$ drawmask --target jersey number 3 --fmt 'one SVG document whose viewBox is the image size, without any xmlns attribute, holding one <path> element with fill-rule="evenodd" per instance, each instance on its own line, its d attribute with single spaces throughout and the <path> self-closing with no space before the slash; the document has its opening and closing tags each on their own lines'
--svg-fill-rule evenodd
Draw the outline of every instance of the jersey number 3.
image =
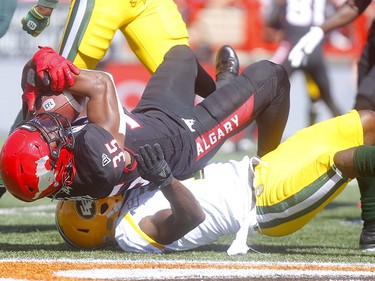
<svg viewBox="0 0 375 281">
<path fill-rule="evenodd" d="M 115 168 L 117 168 L 119 163 L 124 162 L 125 162 L 125 157 L 124 152 L 120 149 L 116 140 L 114 139 L 110 142 L 105 144 L 105 146 L 110 155 L 116 154 L 113 158 L 112 156 L 113 162 L 114 169 Z"/>
</svg>

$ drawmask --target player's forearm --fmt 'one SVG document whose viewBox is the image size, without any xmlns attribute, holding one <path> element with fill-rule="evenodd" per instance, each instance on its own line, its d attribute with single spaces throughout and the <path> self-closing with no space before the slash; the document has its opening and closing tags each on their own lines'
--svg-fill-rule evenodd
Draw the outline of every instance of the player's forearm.
<svg viewBox="0 0 375 281">
<path fill-rule="evenodd" d="M 38 13 L 42 15 L 48 17 L 52 15 L 53 9 L 55 9 L 58 3 L 58 0 L 40 0 L 35 8 Z"/>
<path fill-rule="evenodd" d="M 195 197 L 179 180 L 173 179 L 172 183 L 166 186 L 161 189 L 163 193 L 166 198 L 170 203 L 175 223 L 178 227 L 183 227 L 179 230 L 185 234 L 191 230 L 204 221 L 205 215 L 200 204 Z"/>
<path fill-rule="evenodd" d="M 37 4 L 38 5 L 46 7 L 53 9 L 57 8 L 58 0 L 39 0 Z"/>
<path fill-rule="evenodd" d="M 371 4 L 371 0 L 347 0 L 337 11 L 335 14 L 330 17 L 320 26 L 325 33 L 330 31 L 334 29 L 345 25 L 351 22 L 364 12 L 367 7 Z"/>
<path fill-rule="evenodd" d="M 181 238 L 204 221 L 205 215 L 199 203 L 195 198 L 195 197 L 182 183 L 175 179 L 173 179 L 171 183 L 161 188 L 162 193 L 169 202 L 172 209 L 164 209 L 157 212 L 151 216 L 147 216 L 140 221 L 139 226 L 146 234 L 157 242 L 165 245 L 170 244 Z"/>
<path fill-rule="evenodd" d="M 113 135 L 121 146 L 123 145 L 125 137 L 125 130 L 126 123 L 124 114 L 111 74 L 104 72 L 81 69 L 79 75 L 75 75 L 75 82 L 73 86 L 66 86 L 65 89 L 77 95 L 85 96 L 89 98 L 87 105 L 87 116 L 89 121 L 103 128 Z"/>
<path fill-rule="evenodd" d="M 334 29 L 345 25 L 353 21 L 359 14 L 359 10 L 354 7 L 345 3 L 339 8 L 335 14 L 330 17 L 320 26 L 325 33 L 326 33 Z"/>
</svg>

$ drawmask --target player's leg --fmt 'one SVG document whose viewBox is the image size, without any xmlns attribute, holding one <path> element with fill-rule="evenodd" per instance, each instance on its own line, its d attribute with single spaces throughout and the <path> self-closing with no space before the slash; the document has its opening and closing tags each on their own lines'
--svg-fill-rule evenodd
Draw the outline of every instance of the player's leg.
<svg viewBox="0 0 375 281">
<path fill-rule="evenodd" d="M 364 144 L 364 128 L 362 124 L 363 118 L 356 111 L 352 111 L 347 114 L 321 122 L 301 130 L 289 138 L 273 151 L 262 157 L 262 162 L 256 166 L 254 184 L 257 206 L 257 216 L 261 233 L 272 236 L 280 236 L 289 234 L 299 229 L 310 220 L 342 191 L 351 178 L 337 168 L 336 164 L 342 168 L 346 162 L 335 161 L 334 157 L 337 152 L 359 146 Z M 375 121 L 373 113 L 371 119 Z M 346 152 L 348 158 L 350 152 Z"/>
<path fill-rule="evenodd" d="M 371 27 L 369 31 L 369 34 L 368 39 L 363 49 L 357 66 L 358 70 L 357 87 L 359 88 L 361 83 L 365 79 L 372 68 L 375 64 L 375 42 L 372 42 L 375 34 L 375 22 L 373 22 Z"/>
<path fill-rule="evenodd" d="M 229 84 L 223 86 L 217 90 L 203 101 L 196 105 L 191 112 L 181 112 L 180 116 L 184 118 L 194 120 L 193 132 L 195 145 L 197 149 L 196 161 L 199 163 L 206 163 L 219 149 L 226 139 L 241 131 L 254 121 L 256 120 L 258 127 L 258 153 L 261 155 L 276 148 L 280 142 L 289 111 L 289 93 L 290 85 L 287 74 L 281 66 L 267 61 L 260 61 L 245 68 L 241 75 L 236 78 Z"/>
<path fill-rule="evenodd" d="M 353 151 L 353 150 L 347 151 L 353 154 L 354 161 L 346 161 L 347 166 L 344 168 L 351 169 L 354 164 L 356 169 L 355 171 L 360 173 L 357 179 L 360 191 L 361 209 L 362 210 L 361 217 L 364 223 L 359 242 L 360 249 L 367 251 L 375 251 L 375 179 L 373 169 L 375 162 L 375 146 L 373 146 L 374 119 L 367 118 L 369 119 L 368 125 L 369 129 L 364 128 L 364 134 L 372 138 L 368 143 L 367 141 L 368 146 L 362 146 Z M 345 160 L 344 156 L 349 157 L 347 154 L 339 158 Z"/>
<path fill-rule="evenodd" d="M 188 40 L 188 33 L 185 22 L 183 21 L 182 16 L 173 0 L 151 0 L 149 4 L 139 16 L 134 18 L 135 19 L 120 28 L 125 36 L 133 52 L 151 73 L 154 73 L 156 69 L 164 59 L 165 54 L 173 47 L 179 45 L 189 45 Z M 203 68 L 199 63 L 197 78 L 195 82 L 195 92 L 201 96 L 206 97 L 216 89 L 215 81 L 212 78 Z"/>
<path fill-rule="evenodd" d="M 315 124 L 316 122 L 317 116 L 318 114 L 317 101 L 321 98 L 319 89 L 315 82 L 308 73 L 304 72 L 306 82 L 307 90 L 310 99 L 309 110 L 309 126 Z"/>
<path fill-rule="evenodd" d="M 258 144 L 257 155 L 262 156 L 276 148 L 280 143 L 288 118 L 290 103 L 290 84 L 287 73 L 279 66 L 272 66 L 273 70 L 272 81 L 274 83 L 272 89 L 263 88 L 255 89 L 254 96 L 254 114 L 258 129 Z M 247 73 L 244 70 L 245 76 L 246 74 L 251 82 L 255 76 L 250 69 Z M 270 70 L 264 70 L 260 69 L 260 78 Z M 268 84 L 271 80 L 265 83 Z"/>
<path fill-rule="evenodd" d="M 362 210 L 361 217 L 363 221 L 363 227 L 359 241 L 360 249 L 368 251 L 375 251 L 375 177 L 358 177 L 357 180 L 360 190 L 361 212 Z M 355 109 L 375 109 L 375 96 L 373 92 L 375 88 L 375 66 L 370 71 L 366 77 L 363 77 L 359 86 L 356 98 Z"/>
<path fill-rule="evenodd" d="M 91 69 L 95 69 L 99 61 L 102 60 L 106 53 L 116 32 L 122 24 L 122 20 L 127 16 L 126 10 L 131 8 L 130 1 L 98 0 L 77 1 L 72 0 L 64 31 L 59 48 L 59 53 L 71 61 L 77 66 L 81 68 Z"/>
<path fill-rule="evenodd" d="M 375 47 L 372 42 L 368 41 L 363 50 L 358 65 L 358 88 L 354 107 L 357 109 L 368 109 L 375 110 L 375 97 L 374 93 L 375 85 Z M 375 251 L 375 177 L 358 177 L 357 180 L 360 191 L 361 211 L 362 209 L 361 217 L 364 222 L 359 241 L 359 245 L 360 249 L 368 251 Z M 370 33 L 375 31 L 374 26 L 371 27 Z M 373 36 L 369 36 L 369 38 L 373 38 Z"/>
<path fill-rule="evenodd" d="M 361 82 L 358 86 L 356 98 L 354 108 L 358 110 L 367 109 L 371 110 L 375 110 L 375 96 L 374 92 L 375 88 L 375 65 L 374 65 L 367 74 L 361 81 Z"/>
<path fill-rule="evenodd" d="M 327 69 L 324 60 L 322 47 L 320 47 L 311 54 L 309 58 L 309 62 L 305 69 L 305 70 L 311 77 L 316 84 L 318 88 L 320 93 L 320 97 L 328 107 L 333 117 L 341 115 L 341 112 L 336 104 L 333 99 L 331 91 L 330 83 L 328 77 Z"/>
<path fill-rule="evenodd" d="M 197 77 L 202 75 L 200 66 L 196 56 L 189 46 L 183 45 L 178 45 L 171 48 L 166 54 L 163 62 L 149 80 L 140 100 L 133 112 L 141 112 L 148 109 L 157 107 L 161 109 L 167 109 L 168 111 L 178 115 L 194 106 L 195 99 L 196 83 Z M 222 85 L 229 83 L 238 76 L 239 66 L 238 58 L 233 49 L 229 46 L 225 46 L 218 51 L 217 58 L 217 68 L 221 71 L 217 77 L 221 78 Z M 207 80 L 212 80 L 210 76 Z"/>
<path fill-rule="evenodd" d="M 150 79 L 137 106 L 133 111 L 135 113 L 154 108 L 166 109 L 170 112 L 178 114 L 194 106 L 195 96 L 194 89 L 194 85 L 198 69 L 197 66 L 198 65 L 196 56 L 188 46 L 184 45 L 178 45 L 173 47 L 168 51 L 162 64 L 157 69 Z"/>
<path fill-rule="evenodd" d="M 183 21 L 182 16 L 173 0 L 151 0 L 147 6 L 135 17 L 130 21 L 125 23 L 120 29 L 126 38 L 131 49 L 141 62 L 143 63 L 150 73 L 154 73 L 163 60 L 165 55 L 173 46 L 180 45 L 189 45 L 188 40 L 188 33 L 185 22 Z"/>
</svg>

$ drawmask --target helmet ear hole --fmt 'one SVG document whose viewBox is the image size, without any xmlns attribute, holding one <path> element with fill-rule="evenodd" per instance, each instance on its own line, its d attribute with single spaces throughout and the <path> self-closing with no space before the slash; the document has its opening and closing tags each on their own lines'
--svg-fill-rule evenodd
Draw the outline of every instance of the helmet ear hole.
<svg viewBox="0 0 375 281">
<path fill-rule="evenodd" d="M 35 189 L 35 188 L 28 186 L 25 187 L 32 193 L 36 192 Z"/>
<path fill-rule="evenodd" d="M 77 229 L 78 232 L 89 233 L 89 229 Z"/>
<path fill-rule="evenodd" d="M 100 207 L 100 213 L 103 214 L 107 211 L 109 207 L 107 203 L 103 203 Z"/>
</svg>

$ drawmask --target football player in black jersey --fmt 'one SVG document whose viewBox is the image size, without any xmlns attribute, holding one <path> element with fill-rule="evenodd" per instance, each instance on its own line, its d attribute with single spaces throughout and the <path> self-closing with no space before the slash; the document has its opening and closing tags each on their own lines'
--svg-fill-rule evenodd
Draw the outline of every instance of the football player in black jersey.
<svg viewBox="0 0 375 281">
<path fill-rule="evenodd" d="M 225 140 L 237 133 L 256 120 L 258 127 L 258 155 L 262 156 L 277 147 L 280 142 L 289 112 L 289 99 L 290 85 L 287 73 L 281 66 L 264 60 L 253 64 L 247 67 L 229 83 L 222 86 L 201 102 L 195 105 L 194 85 L 197 72 L 197 58 L 189 47 L 180 45 L 171 48 L 164 60 L 150 80 L 137 107 L 131 112 L 123 111 L 120 104 L 112 78 L 108 73 L 80 69 L 80 75 L 73 74 L 75 81 L 73 86 L 66 85 L 64 89 L 72 93 L 88 97 L 87 116 L 78 119 L 69 126 L 62 128 L 61 124 L 67 123 L 60 115 L 43 114 L 23 123 L 8 137 L 2 149 L 1 160 L 1 175 L 8 190 L 19 199 L 26 201 L 33 201 L 46 196 L 61 199 L 101 198 L 121 193 L 125 190 L 145 183 L 145 180 L 139 177 L 133 151 L 138 151 L 140 146 L 160 144 L 168 164 L 177 180 L 190 177 L 213 157 Z M 222 74 L 228 74 L 236 63 L 236 56 L 234 50 L 227 46 L 218 53 L 218 70 L 223 69 L 220 61 L 233 61 Z M 56 60 L 64 60 L 57 54 L 46 58 L 45 65 Z M 35 92 L 41 91 L 37 86 Z"/>
</svg>

